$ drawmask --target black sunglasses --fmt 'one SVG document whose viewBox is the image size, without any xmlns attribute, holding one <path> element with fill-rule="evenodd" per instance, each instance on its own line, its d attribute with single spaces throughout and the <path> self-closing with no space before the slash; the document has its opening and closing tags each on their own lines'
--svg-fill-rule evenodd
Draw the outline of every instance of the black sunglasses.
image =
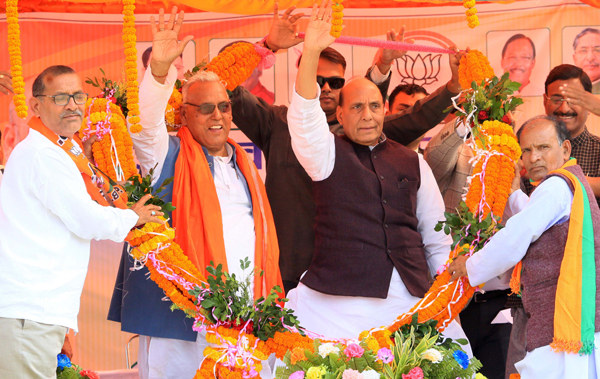
<svg viewBox="0 0 600 379">
<path fill-rule="evenodd" d="M 327 77 L 317 76 L 317 82 L 321 88 L 326 84 L 324 83 L 328 83 L 330 88 L 333 89 L 340 89 L 344 86 L 345 82 L 345 79 L 340 77 Z"/>
<path fill-rule="evenodd" d="M 218 108 L 220 113 L 231 113 L 231 107 L 232 103 L 229 101 L 224 101 L 217 104 L 210 103 L 206 103 L 199 105 L 189 103 L 185 103 L 185 104 L 199 108 L 201 114 L 205 115 L 209 115 L 213 113 L 216 107 Z"/>
</svg>

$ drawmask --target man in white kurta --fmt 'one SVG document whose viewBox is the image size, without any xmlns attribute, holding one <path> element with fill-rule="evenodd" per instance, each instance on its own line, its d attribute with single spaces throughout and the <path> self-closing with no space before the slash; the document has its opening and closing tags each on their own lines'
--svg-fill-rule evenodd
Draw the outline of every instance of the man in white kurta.
<svg viewBox="0 0 600 379">
<path fill-rule="evenodd" d="M 324 181 L 331 176 L 336 164 L 336 137 L 329 130 L 325 114 L 319 105 L 319 89 L 316 83 L 316 68 L 320 51 L 333 41 L 329 33 L 330 23 L 322 20 L 321 9 L 318 16 L 314 10 L 307 30 L 302 59 L 291 104 L 288 113 L 288 121 L 292 138 L 292 146 L 297 158 L 314 182 Z M 303 327 L 328 338 L 357 338 L 361 331 L 390 324 L 397 316 L 407 311 L 420 299 L 409 292 L 398 271 L 394 267 L 386 298 L 332 295 L 318 291 L 302 283 L 288 294 L 290 300 L 288 307 L 293 308 Z M 386 143 L 386 136 L 380 131 L 383 120 L 383 101 L 375 85 L 362 77 L 349 82 L 342 92 L 344 105 L 349 104 L 350 109 L 360 108 L 361 119 L 356 125 L 351 119 L 354 111 L 343 109 L 341 100 L 338 109 L 338 119 L 343 125 L 346 136 L 356 144 L 369 146 L 372 151 L 380 143 Z M 417 192 L 416 213 L 418 221 L 417 228 L 423 242 L 426 260 L 431 276 L 435 276 L 437 268 L 447 261 L 451 238 L 442 232 L 434 232 L 434 225 L 443 218 L 444 204 L 430 168 L 419 154 L 420 185 Z M 457 323 L 446 329 L 454 337 L 465 337 Z M 402 147 L 409 154 L 416 154 Z M 389 203 L 384 199 L 383 204 Z"/>
<path fill-rule="evenodd" d="M 161 208 L 156 206 L 123 210 L 99 205 L 89 195 L 81 173 L 68 153 L 40 132 L 32 129 L 25 140 L 18 145 L 10 156 L 0 188 L 0 341 L 0 378 L 56 378 L 57 357 L 68 329 L 77 330 L 77 317 L 82 290 L 88 266 L 91 240 L 109 239 L 121 243 L 134 225 L 148 221 L 161 222 L 155 217 L 145 217 Z M 51 66 L 39 75 L 34 86 L 34 98 L 30 101 L 31 109 L 57 140 L 68 141 L 81 126 L 85 98 L 75 101 L 74 94 L 83 94 L 80 77 L 71 68 L 64 66 Z M 65 105 L 58 97 L 70 95 Z"/>
<path fill-rule="evenodd" d="M 507 203 L 507 214 L 512 216 L 507 222 L 505 227 L 496 234 L 482 250 L 467 259 L 463 256 L 456 259 L 448 268 L 453 280 L 467 274 L 471 285 L 478 285 L 504 272 L 515 265 L 525 257 L 530 245 L 536 241 L 550 228 L 569 221 L 573 199 L 573 193 L 565 180 L 559 177 L 551 177 L 542 182 L 528 198 L 519 188 L 518 177 L 513 184 L 514 191 L 510 196 Z M 564 138 L 569 135 L 563 123 L 564 137 L 560 137 L 555 126 L 561 122 L 557 120 L 552 120 L 547 116 L 538 116 L 525 123 L 519 132 L 523 163 L 533 180 L 538 181 L 544 178 L 548 172 L 560 168 L 570 157 L 570 141 Z M 528 352 L 523 360 L 514 365 L 523 379 L 544 378 L 597 378 L 597 365 L 600 361 L 600 354 L 596 348 L 591 355 L 570 354 L 563 352 L 555 353 L 548 344 Z M 595 345 L 600 346 L 600 333 L 595 333 Z M 527 332 L 531 332 L 529 325 Z"/>
</svg>

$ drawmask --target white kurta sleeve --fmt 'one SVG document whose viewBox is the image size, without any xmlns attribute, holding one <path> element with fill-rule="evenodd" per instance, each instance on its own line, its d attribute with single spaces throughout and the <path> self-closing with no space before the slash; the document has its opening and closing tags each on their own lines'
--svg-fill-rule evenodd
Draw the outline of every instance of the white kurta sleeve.
<svg viewBox="0 0 600 379">
<path fill-rule="evenodd" d="M 548 229 L 558 223 L 566 221 L 570 215 L 573 195 L 566 181 L 559 177 L 551 177 L 538 186 L 520 212 L 509 219 L 504 228 L 494 235 L 485 247 L 467 260 L 466 266 L 470 283 L 475 286 L 485 282 L 503 273 L 518 263 L 525 256 L 530 244 L 534 242 Z M 515 191 L 514 195 L 521 191 Z"/>
<path fill-rule="evenodd" d="M 44 155 L 36 154 L 33 159 L 33 163 L 36 170 L 36 178 L 40 181 L 31 187 L 35 195 L 41 203 L 59 218 L 71 232 L 81 238 L 89 240 L 93 239 L 100 240 L 108 239 L 117 242 L 122 242 L 130 231 L 136 224 L 139 218 L 135 212 L 129 209 L 125 210 L 102 206 L 92 200 L 86 189 L 84 182 L 74 163 L 68 162 L 74 167 L 68 167 L 60 153 L 49 149 L 43 149 Z"/>
<path fill-rule="evenodd" d="M 317 89 L 317 95 L 315 99 L 307 100 L 296 93 L 295 85 L 291 103 L 287 113 L 287 118 L 291 139 L 292 148 L 298 160 L 313 181 L 322 181 L 329 177 L 333 170 L 335 163 L 335 148 L 334 135 L 330 132 L 325 113 L 321 108 L 319 99 L 320 95 L 320 88 Z"/>
<path fill-rule="evenodd" d="M 436 224 L 440 221 L 445 220 L 444 214 L 445 206 L 436 181 L 431 169 L 422 156 L 418 153 L 421 179 L 420 186 L 417 193 L 417 202 L 416 213 L 418 221 L 417 227 L 422 237 L 428 264 L 432 277 L 436 274 L 437 269 L 448 260 L 452 241 L 451 237 L 445 234 L 442 230 L 437 233 L 434 229 Z"/>
<path fill-rule="evenodd" d="M 512 193 L 509 197 L 507 201 L 504 216 L 506 220 L 513 216 L 520 212 L 525 206 L 530 198 L 520 189 Z"/>
<path fill-rule="evenodd" d="M 177 76 L 177 71 L 174 66 L 171 66 L 166 80 L 164 84 L 158 83 L 151 74 L 150 66 L 146 71 L 139 90 L 140 103 L 140 114 L 141 124 L 143 128 L 140 133 L 131 135 L 136 155 L 140 163 L 143 175 L 147 175 L 152 168 L 156 166 L 154 171 L 153 186 L 159 178 L 168 151 L 169 141 L 165 120 L 165 110 L 172 93 Z"/>
</svg>

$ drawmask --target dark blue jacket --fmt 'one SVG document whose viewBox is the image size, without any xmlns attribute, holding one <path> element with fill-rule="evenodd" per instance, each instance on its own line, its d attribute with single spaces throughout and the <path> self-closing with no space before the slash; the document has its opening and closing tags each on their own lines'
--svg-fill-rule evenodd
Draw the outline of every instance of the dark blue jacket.
<svg viewBox="0 0 600 379">
<path fill-rule="evenodd" d="M 122 331 L 132 333 L 154 337 L 169 338 L 190 341 L 196 341 L 196 333 L 192 328 L 194 320 L 185 316 L 184 312 L 179 310 L 171 311 L 169 306 L 173 303 L 169 300 L 163 301 L 166 296 L 163 290 L 149 278 L 149 270 L 145 267 L 140 270 L 132 271 L 133 265 L 133 260 L 128 253 L 129 245 L 125 243 L 108 314 L 108 320 L 120 322 Z M 158 187 L 165 179 L 175 176 L 175 165 L 180 149 L 180 138 L 169 135 L 169 148 L 160 177 L 156 183 Z M 164 189 L 166 203 L 172 201 L 173 183 Z M 247 193 L 250 199 L 249 190 L 245 179 L 235 161 L 235 149 L 232 160 L 240 178 L 244 180 Z M 207 150 L 203 147 L 211 172 L 214 177 L 214 158 L 208 154 Z M 181 204 L 174 206 L 186 206 Z"/>
</svg>

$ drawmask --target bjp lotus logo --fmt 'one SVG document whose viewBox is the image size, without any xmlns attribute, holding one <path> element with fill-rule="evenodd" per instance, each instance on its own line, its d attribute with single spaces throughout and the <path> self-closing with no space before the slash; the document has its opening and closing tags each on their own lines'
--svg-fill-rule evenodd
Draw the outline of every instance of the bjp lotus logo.
<svg viewBox="0 0 600 379">
<path fill-rule="evenodd" d="M 424 56 L 419 54 L 414 57 L 407 54 L 396 62 L 398 72 L 402 79 L 402 83 L 409 84 L 417 84 L 423 86 L 432 84 L 438 81 L 437 77 L 440 71 L 441 65 L 440 67 L 441 54 L 431 54 L 431 53 Z"/>
<path fill-rule="evenodd" d="M 442 61 L 442 54 L 434 53 L 426 53 L 410 52 L 396 61 L 397 72 L 399 76 L 399 80 L 401 84 L 417 84 L 425 87 L 436 84 L 429 89 L 433 89 L 439 85 L 438 82 L 444 82 L 450 78 L 451 74 L 447 64 L 442 62 L 447 62 L 447 57 Z M 438 33 L 425 30 L 416 30 L 405 33 L 405 38 L 414 39 L 416 44 L 430 45 L 444 48 L 448 48 L 454 44 L 450 39 Z"/>
</svg>

